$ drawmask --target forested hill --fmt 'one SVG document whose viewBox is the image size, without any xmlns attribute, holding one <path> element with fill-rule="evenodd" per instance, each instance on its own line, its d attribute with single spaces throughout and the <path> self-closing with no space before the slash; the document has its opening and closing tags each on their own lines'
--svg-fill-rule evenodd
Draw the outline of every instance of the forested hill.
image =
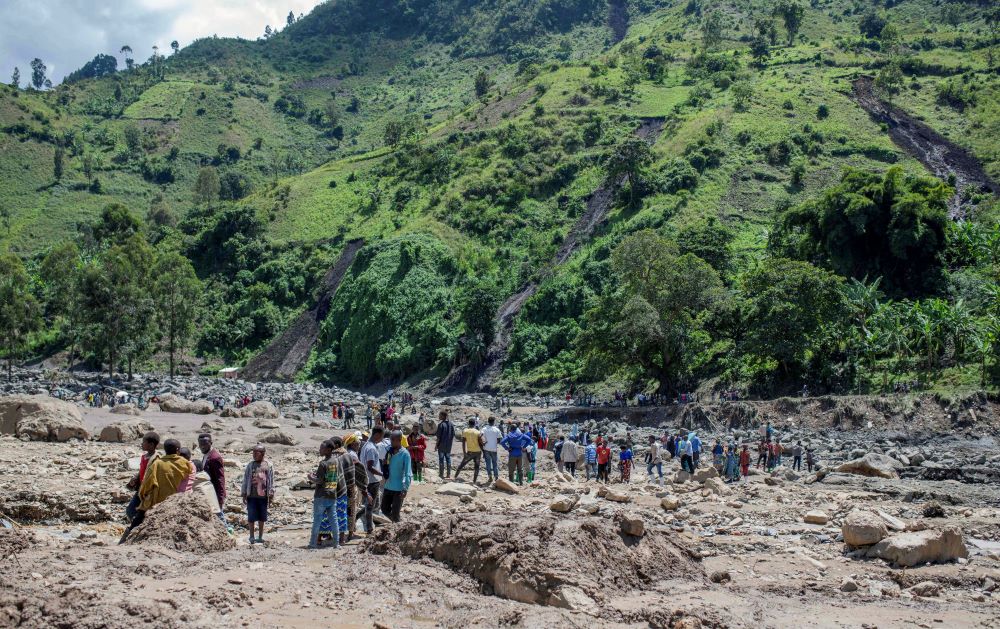
<svg viewBox="0 0 1000 629">
<path fill-rule="evenodd" d="M 215 38 L 147 56 L 135 41 L 121 49 L 125 67 L 103 52 L 56 88 L 47 89 L 41 63 L 0 90 L 0 233 L 5 245 L 2 327 L 4 354 L 17 359 L 57 355 L 124 370 L 173 366 L 205 370 L 254 357 L 302 312 L 323 313 L 318 340 L 299 376 L 365 385 L 405 380 L 459 387 L 701 390 L 737 388 L 767 395 L 793 390 L 872 391 L 915 380 L 937 387 L 995 386 L 1000 345 L 996 184 L 1000 174 L 998 82 L 1000 12 L 991 3 L 945 2 L 621 0 L 338 0 L 250 41 Z M 334 296 L 313 294 L 348 242 L 365 242 Z"/>
</svg>

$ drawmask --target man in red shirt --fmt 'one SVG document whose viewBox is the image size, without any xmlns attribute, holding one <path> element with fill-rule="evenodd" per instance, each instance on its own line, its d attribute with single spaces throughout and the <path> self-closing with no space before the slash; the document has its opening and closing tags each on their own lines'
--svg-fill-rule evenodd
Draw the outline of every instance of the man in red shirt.
<svg viewBox="0 0 1000 629">
<path fill-rule="evenodd" d="M 598 465 L 597 480 L 601 482 L 602 478 L 606 484 L 609 483 L 610 463 L 611 451 L 607 443 L 599 437 L 597 439 L 597 461 Z"/>
</svg>

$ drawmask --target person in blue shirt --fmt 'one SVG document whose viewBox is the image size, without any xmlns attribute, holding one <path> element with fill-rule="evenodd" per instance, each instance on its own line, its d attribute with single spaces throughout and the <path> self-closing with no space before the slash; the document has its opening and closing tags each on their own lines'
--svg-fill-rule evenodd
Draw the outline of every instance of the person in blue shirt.
<svg viewBox="0 0 1000 629">
<path fill-rule="evenodd" d="M 523 452 L 524 448 L 530 440 L 530 436 L 524 435 L 516 425 L 513 430 L 506 435 L 500 444 L 508 453 L 508 477 L 510 482 L 515 482 L 515 468 L 517 471 L 517 482 L 523 485 L 524 469 L 524 459 Z"/>
<path fill-rule="evenodd" d="M 597 447 L 592 438 L 585 448 L 585 466 L 586 480 L 589 481 L 592 473 L 596 481 L 597 475 Z"/>
<path fill-rule="evenodd" d="M 696 433 L 692 432 L 689 436 L 689 440 L 692 452 L 691 468 L 692 474 L 697 467 L 702 444 Z"/>
<path fill-rule="evenodd" d="M 402 432 L 397 430 L 390 433 L 390 441 L 391 445 L 387 455 L 388 463 L 388 473 L 383 493 L 381 507 L 382 513 L 394 522 L 399 522 L 401 509 L 412 480 L 411 458 L 408 450 L 402 447 Z"/>
<path fill-rule="evenodd" d="M 633 455 L 631 447 L 626 443 L 620 454 L 621 483 L 630 483 L 630 476 L 633 460 Z"/>
<path fill-rule="evenodd" d="M 718 470 L 722 471 L 722 457 L 724 452 L 724 448 L 721 442 L 717 439 L 714 446 L 712 450 L 713 458 L 713 464 Z"/>
</svg>

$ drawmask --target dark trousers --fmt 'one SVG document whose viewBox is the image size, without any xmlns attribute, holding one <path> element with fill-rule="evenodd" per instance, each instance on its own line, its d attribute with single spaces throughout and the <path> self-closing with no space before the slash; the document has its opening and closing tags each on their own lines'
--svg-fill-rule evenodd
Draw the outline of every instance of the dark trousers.
<svg viewBox="0 0 1000 629">
<path fill-rule="evenodd" d="M 439 472 L 439 477 L 445 478 L 451 475 L 451 452 L 447 450 L 447 452 L 439 450 L 438 452 Z"/>
<path fill-rule="evenodd" d="M 477 481 L 480 470 L 480 467 L 482 452 L 467 452 L 463 455 L 463 459 L 456 469 L 454 475 L 456 479 L 462 470 L 470 460 L 474 465 L 474 474 L 473 483 Z"/>
<path fill-rule="evenodd" d="M 385 489 L 383 489 L 381 507 L 382 513 L 394 522 L 399 522 L 400 518 L 400 513 L 403 501 L 402 492 Z"/>
<path fill-rule="evenodd" d="M 692 457 L 684 453 L 681 457 L 681 464 L 682 470 L 693 474 Z"/>
<path fill-rule="evenodd" d="M 367 484 L 366 489 L 364 517 L 364 524 L 365 532 L 369 534 L 373 531 L 374 526 L 373 521 L 373 513 L 378 505 L 378 497 L 380 485 L 379 481 Z"/>
<path fill-rule="evenodd" d="M 692 457 L 691 464 L 691 468 L 692 474 L 697 466 L 699 462 L 700 452 L 694 452 Z"/>
<path fill-rule="evenodd" d="M 570 475 L 575 477 L 576 462 L 565 462 L 564 464 L 567 471 Z"/>
<path fill-rule="evenodd" d="M 801 471 L 802 457 L 800 456 L 794 456 L 793 459 L 793 464 L 792 466 L 793 470 Z"/>
<path fill-rule="evenodd" d="M 137 510 L 134 517 L 133 517 L 129 526 L 125 531 L 120 539 L 119 544 L 123 544 L 134 529 L 141 525 L 145 518 L 146 512 L 142 510 Z"/>
</svg>

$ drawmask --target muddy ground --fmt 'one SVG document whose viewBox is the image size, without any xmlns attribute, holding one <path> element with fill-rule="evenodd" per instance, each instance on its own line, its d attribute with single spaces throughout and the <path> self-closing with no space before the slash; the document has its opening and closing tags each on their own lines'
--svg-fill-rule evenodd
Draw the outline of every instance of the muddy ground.
<svg viewBox="0 0 1000 629">
<path fill-rule="evenodd" d="M 552 453 L 541 452 L 536 482 L 512 495 L 480 483 L 473 497 L 436 494 L 444 486 L 434 469 L 410 489 L 401 525 L 388 525 L 342 549 L 306 550 L 312 491 L 299 488 L 314 465 L 319 440 L 345 431 L 309 425 L 312 420 L 274 419 L 296 444 L 269 446 L 279 488 L 265 545 L 249 545 L 238 495 L 239 475 L 262 428 L 247 419 L 150 412 L 143 415 L 161 434 L 191 446 L 207 420 L 227 461 L 227 514 L 235 529 L 235 549 L 209 553 L 186 551 L 155 542 L 117 547 L 137 444 L 24 442 L 0 436 L 0 509 L 15 528 L 0 531 L 0 626 L 47 627 L 203 626 L 474 627 L 790 627 L 997 627 L 1000 573 L 1000 491 L 988 477 L 929 481 L 919 465 L 901 469 L 902 478 L 873 478 L 829 471 L 866 443 L 872 451 L 924 452 L 937 461 L 922 468 L 991 467 L 996 463 L 996 403 L 980 400 L 974 426 L 964 426 L 964 414 L 929 413 L 934 404 L 924 402 L 918 418 L 928 435 L 906 437 L 906 425 L 831 427 L 801 407 L 786 415 L 799 437 L 812 438 L 829 473 L 822 478 L 781 468 L 773 475 L 757 472 L 738 484 L 675 482 L 678 462 L 668 462 L 665 482 L 649 482 L 640 461 L 629 485 L 613 483 L 608 493 L 592 481 L 565 479 L 555 472 Z M 881 511 L 912 528 L 959 526 L 969 552 L 968 560 L 900 569 L 878 559 L 859 559 L 839 539 L 843 517 L 855 507 Z M 85 422 L 93 429 L 120 419 L 103 410 L 84 409 Z M 944 518 L 924 518 L 925 505 L 934 498 L 942 505 Z M 829 515 L 827 524 L 805 524 L 804 515 L 815 509 Z M 735 429 L 721 425 L 701 431 L 706 441 Z M 729 411 L 707 405 L 698 412 L 716 420 Z M 851 412 L 860 415 L 885 406 L 868 401 Z M 553 502 L 574 505 L 567 514 L 552 511 Z M 541 413 L 539 409 L 513 409 L 515 416 Z M 691 408 L 660 421 L 677 423 Z"/>
</svg>

